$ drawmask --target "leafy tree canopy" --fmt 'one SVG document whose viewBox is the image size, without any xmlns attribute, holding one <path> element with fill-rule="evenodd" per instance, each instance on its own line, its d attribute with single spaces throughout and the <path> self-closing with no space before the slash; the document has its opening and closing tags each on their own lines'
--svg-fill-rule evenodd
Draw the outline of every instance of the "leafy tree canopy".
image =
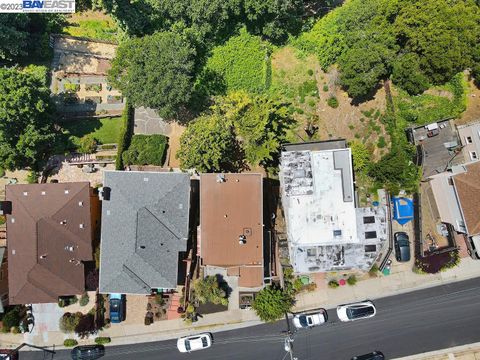
<svg viewBox="0 0 480 360">
<path fill-rule="evenodd" d="M 3 14 L 0 17 L 0 63 L 19 62 L 27 59 L 30 63 L 33 57 L 34 60 L 44 60 L 51 50 L 48 45 L 50 33 L 59 33 L 66 18 L 61 14 Z"/>
<path fill-rule="evenodd" d="M 299 20 L 304 11 L 303 0 L 269 0 L 265 1 L 255 0 L 163 0 L 159 1 L 149 0 L 140 0 L 133 2 L 126 0 L 103 0 L 103 8 L 115 17 L 123 29 L 130 35 L 140 36 L 158 31 L 168 31 L 178 29 L 186 30 L 200 42 L 215 43 L 225 39 L 244 24 L 255 34 L 263 35 L 274 40 L 286 40 L 287 34 L 300 30 Z"/>
<path fill-rule="evenodd" d="M 170 32 L 160 32 L 152 35 L 125 41 L 118 47 L 116 56 L 112 62 L 112 67 L 108 74 L 108 80 L 112 85 L 122 91 L 123 95 L 127 97 L 132 105 L 150 107 L 158 110 L 159 114 L 165 117 L 173 116 L 178 110 L 190 100 L 193 84 L 194 56 L 195 52 L 187 41 L 180 36 Z"/>
<path fill-rule="evenodd" d="M 271 285 L 261 290 L 256 296 L 252 306 L 256 313 L 260 318 L 263 321 L 271 322 L 277 320 L 283 316 L 291 309 L 294 303 L 293 297 L 288 293 L 273 285 Z"/>
<path fill-rule="evenodd" d="M 352 154 L 354 170 L 357 172 L 363 171 L 369 167 L 371 160 L 372 155 L 363 142 L 355 140 L 350 143 L 349 144 Z"/>
<path fill-rule="evenodd" d="M 55 138 L 52 119 L 53 107 L 50 100 L 50 92 L 45 81 L 46 77 L 38 67 L 29 67 L 23 71 L 13 68 L 6 68 L 0 69 L 0 121 L 0 163 L 3 168 L 12 169 L 23 168 L 29 166 L 35 168 L 39 161 L 43 160 Z"/>
<path fill-rule="evenodd" d="M 211 56 L 207 61 L 206 68 L 207 78 L 203 77 L 199 81 L 205 83 L 211 79 L 211 74 L 216 74 L 216 78 L 221 77 L 225 85 L 225 89 L 218 89 L 217 94 L 224 90 L 243 90 L 251 92 L 260 93 L 268 88 L 268 79 L 270 79 L 270 68 L 269 49 L 266 43 L 261 40 L 260 37 L 251 35 L 243 28 L 238 36 L 230 38 L 224 45 L 214 48 Z"/>
<path fill-rule="evenodd" d="M 442 0 L 352 0 L 321 18 L 311 30 L 300 37 L 297 44 L 304 49 L 317 54 L 324 69 L 337 62 L 341 72 L 341 82 L 352 97 L 366 96 L 381 80 L 392 75 L 393 81 L 411 94 L 421 93 L 430 84 L 440 84 L 449 80 L 457 73 L 467 68 L 475 68 L 480 58 L 478 40 L 480 36 L 480 10 L 473 0 L 462 0 L 456 1 Z"/>
<path fill-rule="evenodd" d="M 183 168 L 195 168 L 199 171 L 209 171 L 218 172 L 228 170 L 238 171 L 244 169 L 246 161 L 252 165 L 259 165 L 267 166 L 276 162 L 280 145 L 285 140 L 287 130 L 292 126 L 292 121 L 288 113 L 288 104 L 262 96 L 251 96 L 244 92 L 234 92 L 224 97 L 217 97 L 214 104 L 208 112 L 190 124 L 181 139 L 181 146 L 178 155 Z"/>
</svg>

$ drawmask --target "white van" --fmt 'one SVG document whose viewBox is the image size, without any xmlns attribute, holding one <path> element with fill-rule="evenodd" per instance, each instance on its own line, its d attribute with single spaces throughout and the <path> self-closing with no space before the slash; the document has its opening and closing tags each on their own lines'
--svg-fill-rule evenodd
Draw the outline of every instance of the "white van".
<svg viewBox="0 0 480 360">
<path fill-rule="evenodd" d="M 478 235 L 467 238 L 468 239 L 469 251 L 472 258 L 476 259 L 480 259 L 480 236 Z"/>
</svg>

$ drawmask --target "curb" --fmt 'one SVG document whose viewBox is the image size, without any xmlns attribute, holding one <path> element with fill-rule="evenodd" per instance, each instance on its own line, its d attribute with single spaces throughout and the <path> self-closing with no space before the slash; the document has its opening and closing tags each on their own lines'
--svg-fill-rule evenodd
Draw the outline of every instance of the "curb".
<svg viewBox="0 0 480 360">
<path fill-rule="evenodd" d="M 472 351 L 480 351 L 480 342 L 476 342 L 478 343 L 474 343 L 455 347 L 423 353 L 395 359 L 393 360 L 426 360 L 434 356 L 448 355 L 450 359 L 450 354 L 457 355 L 464 355 L 462 354 L 457 354 L 460 353 Z"/>
</svg>

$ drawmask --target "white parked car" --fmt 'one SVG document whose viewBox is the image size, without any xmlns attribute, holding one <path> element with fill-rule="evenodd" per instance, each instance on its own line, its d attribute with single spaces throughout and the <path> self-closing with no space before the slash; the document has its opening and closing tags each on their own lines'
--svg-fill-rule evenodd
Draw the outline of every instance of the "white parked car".
<svg viewBox="0 0 480 360">
<path fill-rule="evenodd" d="M 180 352 L 184 353 L 209 348 L 212 344 L 212 336 L 208 333 L 204 333 L 196 335 L 180 338 L 177 341 L 177 347 Z"/>
<path fill-rule="evenodd" d="M 376 309 L 374 305 L 371 301 L 361 302 L 342 305 L 337 307 L 337 315 L 341 322 L 345 322 L 354 321 L 360 319 L 369 318 L 375 316 L 376 312 Z"/>
<path fill-rule="evenodd" d="M 324 324 L 327 320 L 327 314 L 325 310 L 314 313 L 308 313 L 296 314 L 293 319 L 294 326 L 298 329 L 305 328 L 309 328 Z"/>
</svg>

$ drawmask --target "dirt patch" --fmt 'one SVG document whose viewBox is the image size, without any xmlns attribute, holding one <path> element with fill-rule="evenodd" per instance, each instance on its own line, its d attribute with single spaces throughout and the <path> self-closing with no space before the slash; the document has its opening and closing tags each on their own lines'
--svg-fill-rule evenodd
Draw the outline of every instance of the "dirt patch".
<svg viewBox="0 0 480 360">
<path fill-rule="evenodd" d="M 424 93 L 427 94 L 435 96 L 445 97 L 451 101 L 454 99 L 454 95 L 449 91 L 443 89 L 439 89 L 433 88 L 425 91 Z"/>
<path fill-rule="evenodd" d="M 171 131 L 168 135 L 169 139 L 169 150 L 168 167 L 173 168 L 180 168 L 180 161 L 176 158 L 176 154 L 180 147 L 180 138 L 184 131 L 185 131 L 185 127 L 181 125 L 174 121 L 171 125 Z"/>
<path fill-rule="evenodd" d="M 327 73 L 322 70 L 317 58 L 313 56 L 299 56 L 294 48 L 286 47 L 274 53 L 272 57 L 272 92 L 285 98 L 292 103 L 290 108 L 292 115 L 297 122 L 297 127 L 289 136 L 290 141 L 295 142 L 313 140 L 327 140 L 335 138 L 344 138 L 350 141 L 356 139 L 366 144 L 371 151 L 374 159 L 380 158 L 386 151 L 386 146 L 390 141 L 383 125 L 379 120 L 386 107 L 385 90 L 381 87 L 372 99 L 356 106 L 344 91 L 338 86 L 339 80 L 339 73 L 334 67 Z M 334 108 L 328 105 L 328 100 L 333 97 L 337 99 L 338 106 Z"/>
</svg>

